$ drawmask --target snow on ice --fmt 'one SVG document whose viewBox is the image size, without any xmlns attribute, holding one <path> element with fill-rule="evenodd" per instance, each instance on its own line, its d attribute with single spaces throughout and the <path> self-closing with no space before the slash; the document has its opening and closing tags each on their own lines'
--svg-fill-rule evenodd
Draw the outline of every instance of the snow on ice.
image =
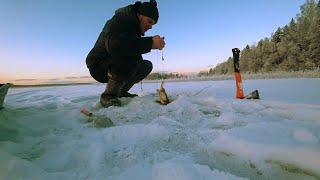
<svg viewBox="0 0 320 180">
<path fill-rule="evenodd" d="M 141 96 L 131 99 L 122 97 L 123 107 L 102 108 L 99 104 L 99 97 L 105 85 L 88 85 L 10 89 L 4 109 L 0 112 L 0 176 L 4 179 L 128 179 L 150 179 L 154 180 L 171 179 L 177 180 L 246 179 L 320 179 L 320 173 L 320 93 L 320 79 L 284 79 L 280 80 L 258 80 L 244 81 L 245 93 L 258 88 L 262 100 L 238 100 L 234 98 L 234 81 L 171 82 L 166 83 L 165 87 L 172 102 L 166 106 L 162 106 L 155 102 L 155 93 L 160 83 L 144 83 L 142 92 L 139 85 L 131 90 Z M 107 128 L 95 128 L 80 111 L 84 106 L 95 114 L 110 118 L 115 126 Z"/>
</svg>

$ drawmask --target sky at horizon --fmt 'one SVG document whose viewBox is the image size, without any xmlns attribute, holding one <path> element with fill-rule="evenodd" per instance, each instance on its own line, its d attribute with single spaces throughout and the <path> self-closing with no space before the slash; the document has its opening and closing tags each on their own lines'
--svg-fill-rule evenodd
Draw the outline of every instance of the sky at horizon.
<svg viewBox="0 0 320 180">
<path fill-rule="evenodd" d="M 116 9 L 136 2 L 128 0 L 112 0 L 104 1 L 100 0 L 90 1 L 80 0 L 76 1 L 66 0 L 35 0 L 31 1 L 11 0 L 0 0 L 0 20 L 1 24 L 0 33 L 0 82 L 19 81 L 38 79 L 54 80 L 64 78 L 73 78 L 90 76 L 85 63 L 86 56 L 93 46 L 106 21 L 111 18 Z M 153 50 L 148 54 L 143 55 L 144 58 L 153 61 L 154 71 L 177 71 L 181 72 L 198 70 L 211 67 L 224 61 L 232 55 L 231 49 L 235 47 L 244 48 L 247 44 L 251 45 L 263 38 L 268 37 L 278 28 L 288 24 L 300 11 L 300 7 L 306 0 L 262 0 L 256 1 L 242 0 L 241 2 L 233 0 L 204 0 L 200 2 L 192 1 L 179 1 L 157 0 L 160 16 L 158 23 L 151 30 L 147 32 L 146 36 L 160 35 L 165 37 L 166 46 L 163 52 L 165 61 L 161 63 L 161 51 Z"/>
</svg>

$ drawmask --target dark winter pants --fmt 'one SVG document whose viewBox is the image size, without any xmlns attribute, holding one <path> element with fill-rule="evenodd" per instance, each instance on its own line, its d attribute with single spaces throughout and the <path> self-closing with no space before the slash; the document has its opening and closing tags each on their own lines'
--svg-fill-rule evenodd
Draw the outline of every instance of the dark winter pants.
<svg viewBox="0 0 320 180">
<path fill-rule="evenodd" d="M 151 72 L 153 67 L 151 62 L 147 60 L 139 60 L 138 63 L 134 64 L 133 67 L 122 69 L 121 67 L 113 66 L 108 66 L 102 62 L 101 63 L 96 65 L 95 67 L 90 69 L 90 73 L 94 79 L 98 81 L 103 83 L 108 82 L 107 87 L 105 93 L 113 95 L 117 95 L 121 92 L 127 92 L 134 84 L 139 82 L 145 78 Z M 109 67 L 109 72 L 108 70 Z"/>
</svg>

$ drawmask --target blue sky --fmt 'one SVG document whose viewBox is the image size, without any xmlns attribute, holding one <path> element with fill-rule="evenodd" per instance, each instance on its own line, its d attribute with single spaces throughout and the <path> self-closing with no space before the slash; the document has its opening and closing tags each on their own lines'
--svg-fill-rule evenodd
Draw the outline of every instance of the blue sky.
<svg viewBox="0 0 320 180">
<path fill-rule="evenodd" d="M 0 32 L 0 82 L 18 79 L 51 79 L 75 76 L 89 76 L 85 63 L 86 56 L 94 44 L 105 23 L 114 13 L 115 9 L 136 2 L 127 0 L 76 0 L 0 0 L 0 21 L 1 25 Z M 231 48 L 236 47 L 242 48 L 246 45 L 255 43 L 265 37 L 269 37 L 277 28 L 286 24 L 300 12 L 300 7 L 306 0 L 243 0 L 239 1 L 233 0 L 218 0 L 186 1 L 158 0 L 160 15 L 158 23 L 145 35 L 150 36 L 158 34 L 165 37 L 166 45 L 164 52 L 165 62 L 161 62 L 161 51 L 154 50 L 143 57 L 152 61 L 154 66 L 154 70 L 189 71 L 214 65 L 225 61 L 231 54 Z"/>
</svg>

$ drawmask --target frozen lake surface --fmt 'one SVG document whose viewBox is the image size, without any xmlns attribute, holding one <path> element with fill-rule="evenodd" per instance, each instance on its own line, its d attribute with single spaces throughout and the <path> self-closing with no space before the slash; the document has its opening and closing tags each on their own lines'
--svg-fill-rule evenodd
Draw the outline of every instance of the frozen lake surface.
<svg viewBox="0 0 320 180">
<path fill-rule="evenodd" d="M 140 94 L 135 99 L 122 98 L 123 107 L 102 108 L 99 103 L 99 97 L 105 85 L 85 85 L 10 89 L 5 104 L 6 108 L 0 111 L 0 179 L 121 179 L 140 180 L 144 179 L 161 180 L 171 179 L 178 180 L 245 179 L 320 179 L 320 79 L 280 79 L 278 80 L 252 80 L 244 81 L 244 90 L 246 94 L 256 89 L 260 92 L 261 100 L 235 100 L 235 82 L 231 81 L 174 82 L 165 83 L 166 91 L 173 102 L 164 107 L 154 102 L 158 97 L 154 94 L 161 83 L 144 83 L 142 91 L 138 83 L 131 92 Z M 95 128 L 80 111 L 84 106 L 96 115 L 110 118 L 116 126 L 106 128 Z"/>
</svg>

